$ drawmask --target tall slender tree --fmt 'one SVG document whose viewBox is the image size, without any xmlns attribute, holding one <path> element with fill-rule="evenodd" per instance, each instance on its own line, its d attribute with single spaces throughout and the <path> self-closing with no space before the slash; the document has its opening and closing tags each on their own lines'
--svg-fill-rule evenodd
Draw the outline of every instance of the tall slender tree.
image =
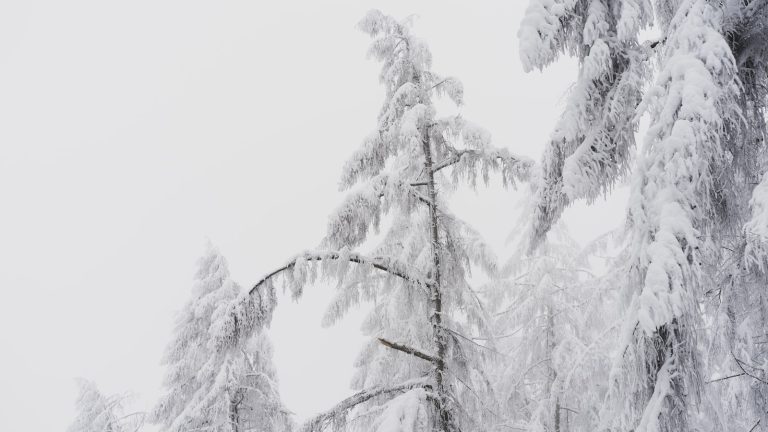
<svg viewBox="0 0 768 432">
<path fill-rule="evenodd" d="M 344 168 L 341 185 L 343 189 L 358 186 L 332 216 L 321 252 L 306 252 L 265 277 L 251 289 L 251 296 L 231 305 L 231 316 L 246 316 L 251 307 L 263 312 L 253 314 L 248 322 L 237 321 L 246 330 L 267 324 L 274 302 L 274 284 L 280 277 L 296 297 L 319 274 L 339 280 L 339 293 L 327 312 L 326 323 L 331 324 L 352 307 L 368 300 L 374 304 L 363 328 L 372 338 L 357 360 L 357 373 L 353 383 L 359 392 L 305 424 L 307 430 L 348 427 L 354 430 L 404 431 L 421 430 L 427 427 L 444 432 L 459 430 L 483 430 L 483 420 L 471 406 L 480 406 L 483 393 L 491 390 L 490 382 L 473 359 L 483 350 L 468 337 L 488 328 L 488 315 L 469 282 L 471 269 L 480 268 L 491 275 L 496 272 L 495 257 L 477 233 L 449 211 L 446 199 L 450 191 L 463 182 L 473 185 L 489 179 L 490 172 L 499 172 L 505 186 L 527 176 L 531 163 L 491 146 L 489 133 L 458 116 L 438 117 L 433 99 L 444 96 L 461 106 L 464 90 L 457 79 L 440 76 L 430 70 L 432 57 L 425 43 L 412 34 L 410 20 L 400 21 L 373 10 L 360 22 L 360 28 L 374 39 L 368 53 L 383 64 L 379 78 L 385 89 L 385 100 L 379 116 L 378 129 L 368 137 Z M 379 233 L 379 243 L 366 254 L 352 250 L 373 239 L 372 233 Z"/>
<path fill-rule="evenodd" d="M 413 264 L 430 282 L 421 293 L 406 284 L 379 286 L 371 293 L 377 304 L 366 323 L 366 331 L 379 339 L 365 350 L 358 361 L 358 375 L 355 384 L 361 388 L 391 384 L 393 376 L 402 381 L 430 374 L 437 430 L 452 430 L 457 427 L 456 412 L 465 402 L 460 400 L 462 380 L 481 373 L 465 360 L 472 348 L 459 338 L 486 327 L 486 316 L 468 281 L 471 265 L 477 265 L 492 275 L 496 270 L 492 253 L 473 230 L 450 213 L 444 198 L 462 179 L 474 186 L 479 176 L 487 181 L 488 171 L 501 171 L 505 185 L 525 176 L 529 164 L 506 152 L 491 147 L 489 134 L 459 117 L 437 118 L 432 98 L 446 95 L 457 105 L 462 104 L 463 88 L 455 78 L 442 77 L 430 71 L 431 56 L 425 44 L 412 35 L 409 25 L 374 11 L 362 21 L 360 27 L 374 39 L 369 53 L 383 64 L 380 79 L 386 90 L 386 98 L 379 117 L 379 128 L 346 166 L 341 186 L 346 189 L 361 183 L 331 219 L 326 245 L 343 249 L 361 246 L 371 226 L 376 229 L 383 216 L 389 216 L 389 226 L 375 252 L 378 256 L 390 256 Z M 329 314 L 329 322 L 360 298 L 359 280 L 343 287 Z M 430 352 L 424 356 L 401 356 L 412 350 Z"/>
</svg>

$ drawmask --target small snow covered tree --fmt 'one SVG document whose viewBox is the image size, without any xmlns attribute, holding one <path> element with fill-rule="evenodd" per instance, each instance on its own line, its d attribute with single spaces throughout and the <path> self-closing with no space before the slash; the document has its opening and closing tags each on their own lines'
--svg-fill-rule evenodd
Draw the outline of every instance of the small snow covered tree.
<svg viewBox="0 0 768 432">
<path fill-rule="evenodd" d="M 77 416 L 73 423 L 68 427 L 68 432 L 137 432 L 143 424 L 145 414 L 143 412 L 125 413 L 124 407 L 125 395 L 105 395 L 101 393 L 93 382 L 85 380 L 78 380 L 79 394 L 76 404 Z"/>
<path fill-rule="evenodd" d="M 241 288 L 230 279 L 226 261 L 210 244 L 206 253 L 199 261 L 192 298 L 178 315 L 174 336 L 166 351 L 164 362 L 168 368 L 165 379 L 166 392 L 151 413 L 151 421 L 161 426 L 162 430 L 173 432 L 179 431 L 244 432 L 251 430 L 278 432 L 288 430 L 291 424 L 288 413 L 282 406 L 276 384 L 275 373 L 271 365 L 271 349 L 265 335 L 256 333 L 245 338 L 241 346 L 234 347 L 221 334 L 228 335 L 231 324 L 230 306 L 241 294 Z"/>
<path fill-rule="evenodd" d="M 638 44 L 638 31 L 652 23 L 652 9 L 649 0 L 531 0 L 518 33 L 521 59 L 525 70 L 542 69 L 564 52 L 576 56 L 579 61 L 579 74 L 567 101 L 565 109 L 546 147 L 543 158 L 533 183 L 536 187 L 531 245 L 535 247 L 569 204 L 578 199 L 592 200 L 605 193 L 620 179 L 628 173 L 636 128 L 635 111 L 642 98 L 642 88 L 647 79 L 647 46 Z"/>
</svg>

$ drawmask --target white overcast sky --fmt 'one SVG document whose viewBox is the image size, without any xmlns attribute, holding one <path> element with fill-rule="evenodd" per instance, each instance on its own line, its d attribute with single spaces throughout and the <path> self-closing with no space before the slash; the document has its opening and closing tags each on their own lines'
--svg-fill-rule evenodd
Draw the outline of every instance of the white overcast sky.
<svg viewBox="0 0 768 432">
<path fill-rule="evenodd" d="M 227 256 L 234 279 L 246 286 L 297 252 L 314 247 L 323 235 L 327 216 L 340 201 L 337 182 L 342 164 L 374 126 L 383 94 L 377 82 L 378 65 L 364 57 L 368 41 L 354 26 L 367 10 L 374 7 L 399 17 L 417 13 L 416 30 L 432 46 L 435 71 L 463 79 L 467 101 L 461 113 L 492 131 L 496 144 L 538 160 L 576 71 L 574 61 L 566 59 L 543 73 L 523 74 L 518 58 L 516 33 L 526 1 L 375 1 L 7 0 L 0 2 L 0 348 L 0 431 L 64 431 L 74 415 L 75 377 L 91 378 L 106 392 L 135 392 L 135 406 L 147 409 L 160 392 L 162 352 L 170 334 L 174 313 L 188 298 L 195 261 L 208 237 Z M 316 286 L 297 305 L 286 299 L 278 308 L 271 333 L 284 400 L 301 420 L 349 394 L 353 359 L 362 341 L 359 312 L 329 330 L 318 325 L 332 287 Z M 515 223 L 515 193 L 493 189 L 486 194 L 459 193 L 452 205 L 500 247 Z M 624 192 L 591 208 L 579 204 L 566 214 L 572 232 L 583 241 L 622 222 Z"/>
</svg>

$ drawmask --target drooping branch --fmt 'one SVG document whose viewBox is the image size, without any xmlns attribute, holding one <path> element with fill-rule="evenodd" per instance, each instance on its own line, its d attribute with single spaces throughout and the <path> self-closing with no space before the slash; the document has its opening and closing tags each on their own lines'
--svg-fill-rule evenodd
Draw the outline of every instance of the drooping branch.
<svg viewBox="0 0 768 432">
<path fill-rule="evenodd" d="M 507 164 L 513 165 L 514 164 L 524 163 L 524 160 L 509 154 L 505 154 L 498 150 L 494 151 L 489 154 L 475 149 L 464 149 L 460 150 L 454 150 L 454 152 L 451 156 L 440 162 L 435 164 L 432 168 L 432 172 L 435 173 L 443 169 L 451 166 L 461 161 L 462 157 L 466 156 L 471 157 L 481 157 L 485 156 L 489 159 L 495 159 Z"/>
<path fill-rule="evenodd" d="M 425 379 L 411 380 L 397 385 L 386 387 L 376 387 L 361 391 L 343 400 L 330 410 L 320 414 L 309 420 L 301 427 L 300 432 L 321 432 L 329 425 L 336 421 L 354 407 L 376 397 L 403 392 L 417 388 L 430 388 Z"/>
<path fill-rule="evenodd" d="M 306 261 L 317 261 L 345 259 L 353 263 L 369 266 L 410 282 L 429 287 L 433 285 L 433 281 L 409 273 L 406 269 L 409 266 L 391 259 L 373 258 L 368 257 L 358 254 L 344 254 L 337 252 L 310 252 L 300 256 L 279 268 L 266 275 L 260 280 L 250 289 L 249 294 L 253 295 L 266 282 L 284 272 L 294 268 L 298 259 L 302 259 Z"/>
<path fill-rule="evenodd" d="M 385 346 L 392 349 L 397 350 L 422 359 L 432 363 L 437 363 L 437 359 L 433 356 L 422 352 L 410 347 L 383 339 L 384 338 L 377 338 L 380 343 Z"/>
</svg>

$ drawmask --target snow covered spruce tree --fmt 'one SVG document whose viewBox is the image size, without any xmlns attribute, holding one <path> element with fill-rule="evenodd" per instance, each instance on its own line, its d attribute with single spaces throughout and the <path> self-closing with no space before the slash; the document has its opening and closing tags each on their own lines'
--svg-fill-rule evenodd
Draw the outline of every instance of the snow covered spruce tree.
<svg viewBox="0 0 768 432">
<path fill-rule="evenodd" d="M 766 132 L 765 109 L 768 84 L 768 1 L 729 1 L 722 4 L 722 32 L 732 52 L 738 73 L 740 95 L 733 103 L 740 109 L 740 121 L 728 125 L 721 139 L 731 164 L 719 180 L 723 190 L 720 195 L 725 221 L 716 238 L 718 255 L 710 266 L 709 284 L 706 288 L 708 312 L 712 313 L 707 354 L 707 389 L 711 400 L 720 401 L 715 412 L 718 423 L 745 430 L 755 430 L 768 424 L 768 369 L 765 365 L 766 351 L 766 328 L 768 324 L 768 299 L 765 293 L 768 237 L 766 231 L 768 224 L 765 211 L 768 201 L 766 176 L 768 155 L 765 145 Z"/>
<path fill-rule="evenodd" d="M 101 393 L 93 382 L 85 380 L 78 380 L 79 394 L 76 404 L 77 416 L 69 427 L 67 432 L 136 432 L 143 426 L 145 412 L 126 413 L 124 408 L 125 396 L 121 395 L 105 395 Z"/>
<path fill-rule="evenodd" d="M 740 89 L 735 58 L 724 34 L 723 10 L 703 0 L 688 0 L 660 7 L 659 12 L 663 43 L 659 52 L 660 70 L 641 107 L 650 113 L 651 124 L 633 183 L 629 213 L 629 249 L 626 254 L 631 270 L 627 293 L 629 303 L 623 338 L 624 354 L 612 375 L 612 400 L 620 406 L 609 410 L 605 422 L 616 427 L 666 431 L 691 430 L 717 424 L 717 418 L 708 418 L 702 413 L 712 413 L 703 384 L 703 362 L 697 328 L 703 323 L 700 302 L 710 283 L 711 274 L 706 267 L 718 261 L 725 236 L 735 231 L 733 215 L 741 205 L 732 188 L 736 154 L 731 145 L 732 132 L 741 128 Z"/>
<path fill-rule="evenodd" d="M 167 366 L 165 381 L 166 393 L 157 404 L 151 414 L 150 420 L 164 431 L 174 432 L 178 431 L 243 432 L 251 431 L 280 432 L 290 430 L 291 422 L 289 414 L 281 404 L 276 382 L 276 375 L 271 363 L 271 348 L 266 336 L 257 332 L 244 338 L 241 344 L 234 346 L 229 339 L 220 337 L 228 334 L 231 303 L 241 294 L 242 289 L 230 279 L 226 261 L 210 244 L 205 255 L 199 260 L 191 299 L 178 315 L 173 339 L 167 347 L 164 362 Z"/>
<path fill-rule="evenodd" d="M 642 98 L 642 88 L 648 77 L 647 46 L 638 44 L 638 32 L 652 22 L 652 9 L 649 0 L 531 0 L 519 31 L 521 61 L 525 70 L 542 69 L 566 52 L 579 59 L 578 77 L 569 95 L 565 109 L 547 145 L 534 182 L 536 188 L 532 235 L 534 248 L 568 205 L 578 199 L 592 200 L 605 193 L 629 171 L 631 153 L 635 143 L 635 110 Z"/>
<path fill-rule="evenodd" d="M 445 200 L 459 182 L 487 181 L 491 172 L 499 172 L 506 186 L 526 176 L 531 164 L 490 145 L 490 134 L 459 117 L 438 118 L 432 100 L 443 95 L 459 106 L 462 102 L 463 87 L 456 79 L 435 74 L 430 70 L 431 56 L 426 44 L 412 34 L 409 21 L 400 21 L 373 10 L 360 22 L 360 28 L 374 39 L 368 54 L 383 63 L 379 78 L 387 91 L 376 131 L 368 137 L 346 165 L 340 186 L 345 189 L 355 188 L 331 218 L 328 233 L 319 252 L 304 253 L 259 281 L 249 294 L 232 304 L 230 321 L 245 328 L 244 332 L 267 324 L 274 305 L 275 284 L 282 281 L 297 297 L 319 275 L 338 280 L 338 295 L 329 308 L 325 323 L 332 324 L 351 308 L 365 301 L 373 304 L 363 329 L 373 337 L 356 362 L 358 370 L 353 385 L 360 391 L 333 408 L 306 423 L 305 430 L 341 429 L 384 432 L 486 430 L 482 402 L 492 387 L 483 370 L 476 367 L 483 348 L 471 341 L 470 335 L 487 330 L 489 317 L 468 282 L 472 268 L 480 268 L 490 275 L 496 272 L 495 258 L 476 232 L 451 213 Z M 356 251 L 367 240 L 379 242 L 367 254 Z M 234 317 L 249 317 L 247 323 Z"/>
<path fill-rule="evenodd" d="M 702 373 L 714 369 L 727 352 L 737 366 L 754 365 L 755 344 L 738 356 L 733 355 L 734 343 L 752 339 L 744 329 L 762 326 L 745 302 L 763 300 L 754 290 L 760 266 L 747 267 L 764 259 L 751 253 L 762 249 L 760 235 L 759 222 L 747 222 L 753 186 L 765 171 L 765 151 L 766 44 L 766 5 L 765 1 L 723 1 L 686 0 L 656 2 L 656 16 L 661 35 L 658 41 L 638 46 L 640 60 L 648 53 L 659 60 L 659 75 L 634 116 L 634 105 L 626 104 L 627 124 L 632 126 L 643 111 L 651 114 L 651 126 L 634 177 L 629 215 L 628 248 L 624 256 L 631 275 L 625 291 L 628 315 L 617 361 L 611 377 L 612 388 L 603 411 L 603 425 L 612 430 L 689 430 L 710 423 L 724 425 L 728 416 L 715 409 L 702 409 L 712 398 L 702 384 Z M 635 2 L 583 1 L 533 1 L 521 34 L 524 58 L 536 67 L 548 63 L 565 42 L 582 39 L 591 54 L 587 25 L 598 10 L 608 10 L 643 18 L 638 23 L 649 21 L 648 7 Z M 540 213 L 533 222 L 539 238 L 559 215 L 562 207 L 577 196 L 578 185 L 592 184 L 595 192 L 617 180 L 619 172 L 608 169 L 595 170 L 589 159 L 577 159 L 551 143 L 542 163 Z M 599 91 L 585 96 L 573 91 L 564 119 L 574 107 L 588 106 Z M 722 395 L 743 409 L 746 400 L 765 400 L 762 395 L 729 392 Z M 713 299 L 715 315 L 702 318 L 701 302 L 707 294 Z M 715 319 L 715 332 L 697 332 L 693 329 Z M 610 34 L 615 23 L 618 38 L 621 18 L 600 24 Z M 620 149 L 626 141 L 611 133 L 607 142 Z M 709 358 L 703 358 L 699 348 L 710 337 Z M 759 195 L 754 195 L 752 209 L 759 209 Z M 586 119 L 605 119 L 605 111 Z M 542 46 L 541 54 L 524 48 Z M 766 412 L 759 402 L 753 412 Z M 590 142 L 587 134 L 578 144 Z M 582 72 L 587 62 L 581 56 Z M 738 327 L 742 337 L 733 337 Z M 761 377 L 753 367 L 750 374 Z M 638 92 L 643 80 L 636 80 Z"/>
</svg>

